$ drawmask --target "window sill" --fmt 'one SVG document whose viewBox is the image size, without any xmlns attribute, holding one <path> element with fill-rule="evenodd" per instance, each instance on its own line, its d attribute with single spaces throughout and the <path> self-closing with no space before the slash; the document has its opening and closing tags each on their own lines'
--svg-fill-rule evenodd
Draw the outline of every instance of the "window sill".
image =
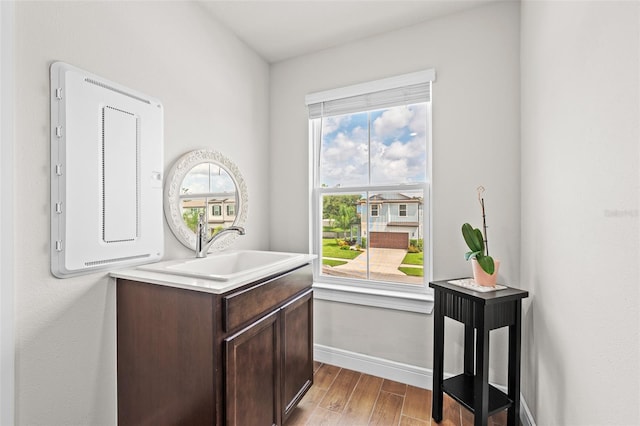
<svg viewBox="0 0 640 426">
<path fill-rule="evenodd" d="M 432 314 L 434 303 L 433 293 L 430 291 L 426 293 L 411 293 L 396 291 L 365 288 L 355 288 L 351 286 L 318 282 L 314 282 L 313 286 L 314 294 L 314 299 L 338 302 L 405 311 L 426 314 Z"/>
</svg>

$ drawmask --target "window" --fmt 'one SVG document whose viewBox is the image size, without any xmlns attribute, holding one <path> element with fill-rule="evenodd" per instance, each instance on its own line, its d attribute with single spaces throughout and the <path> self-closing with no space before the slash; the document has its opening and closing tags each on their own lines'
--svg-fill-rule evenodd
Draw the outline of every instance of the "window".
<svg viewBox="0 0 640 426">
<path fill-rule="evenodd" d="M 226 210 L 227 216 L 235 216 L 235 204 L 230 204 L 226 205 Z"/>
<path fill-rule="evenodd" d="M 212 205 L 211 212 L 212 216 L 222 216 L 222 206 L 218 204 L 214 204 L 216 205 Z"/>
<path fill-rule="evenodd" d="M 430 236 L 425 206 L 428 206 L 431 109 L 431 86 L 435 73 L 431 70 L 309 95 L 306 100 L 309 108 L 310 141 L 313 148 L 312 162 L 313 172 L 312 198 L 313 202 L 312 237 L 313 250 L 323 260 L 317 264 L 314 276 L 315 283 L 370 290 L 390 290 L 400 293 L 426 293 L 426 280 L 431 277 L 425 252 Z"/>
</svg>

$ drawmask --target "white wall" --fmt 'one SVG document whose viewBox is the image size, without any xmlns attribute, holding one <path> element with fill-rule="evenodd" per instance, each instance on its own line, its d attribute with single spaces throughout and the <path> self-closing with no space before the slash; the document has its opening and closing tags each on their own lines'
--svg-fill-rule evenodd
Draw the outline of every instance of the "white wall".
<svg viewBox="0 0 640 426">
<path fill-rule="evenodd" d="M 639 40 L 640 11 L 638 2 L 568 2 L 524 1 L 522 9 L 522 285 L 533 293 L 525 308 L 525 336 L 523 340 L 523 395 L 540 425 L 640 425 L 640 311 L 638 198 L 639 190 L 640 49 Z"/>
<path fill-rule="evenodd" d="M 266 63 L 208 16 L 204 9 L 191 2 L 17 2 L 16 9 L 15 195 L 15 213 L 16 369 L 16 424 L 29 425 L 115 425 L 115 287 L 103 273 L 62 280 L 54 278 L 49 271 L 49 64 L 61 60 L 160 99 L 165 107 L 165 170 L 183 153 L 192 149 L 205 147 L 219 150 L 237 163 L 249 188 L 251 202 L 246 236 L 238 239 L 237 247 L 268 249 L 268 214 L 257 206 L 268 206 L 268 113 L 269 69 Z M 166 256 L 188 254 L 166 227 Z"/>
<path fill-rule="evenodd" d="M 13 207 L 14 203 L 13 194 L 13 109 L 14 93 L 13 52 L 14 4 L 10 2 L 0 2 L 0 194 L 0 257 L 0 413 L 0 424 L 13 424 L 14 414 L 14 372 L 15 366 L 14 287 L 13 272 L 14 268 L 13 243 Z"/>
<path fill-rule="evenodd" d="M 307 113 L 303 98 L 309 93 L 430 68 L 436 68 L 437 80 L 433 86 L 433 197 L 434 279 L 440 279 L 470 275 L 470 266 L 464 260 L 465 245 L 460 233 L 462 223 L 469 221 L 480 227 L 481 215 L 476 196 L 476 187 L 481 184 L 487 188 L 486 201 L 492 251 L 504 262 L 500 281 L 517 286 L 519 274 L 520 193 L 519 98 L 519 3 L 512 2 L 487 5 L 404 29 L 274 64 L 271 71 L 271 249 L 305 251 L 309 248 L 308 174 L 308 146 Z M 432 316 L 322 301 L 315 304 L 316 343 L 427 368 L 432 368 Z M 446 371 L 461 372 L 461 328 L 447 321 Z M 498 377 L 491 377 L 504 384 L 506 351 L 497 350 L 492 356 L 492 366 L 497 366 Z M 497 348 L 504 347 L 505 333 L 498 331 L 494 340 Z"/>
</svg>

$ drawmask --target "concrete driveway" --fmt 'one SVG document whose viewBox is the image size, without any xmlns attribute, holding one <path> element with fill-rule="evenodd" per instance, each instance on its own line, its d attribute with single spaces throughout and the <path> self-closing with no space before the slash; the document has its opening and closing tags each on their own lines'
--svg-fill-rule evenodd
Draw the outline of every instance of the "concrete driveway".
<svg viewBox="0 0 640 426">
<path fill-rule="evenodd" d="M 323 272 L 328 275 L 359 278 L 366 279 L 367 267 L 367 261 L 369 258 L 370 274 L 370 279 L 385 281 L 393 281 L 414 284 L 423 284 L 423 277 L 415 277 L 406 275 L 398 269 L 407 253 L 407 250 L 382 248 L 369 248 L 356 258 L 347 262 L 346 264 L 333 267 L 323 266 Z M 410 266 L 416 267 L 415 264 Z"/>
</svg>

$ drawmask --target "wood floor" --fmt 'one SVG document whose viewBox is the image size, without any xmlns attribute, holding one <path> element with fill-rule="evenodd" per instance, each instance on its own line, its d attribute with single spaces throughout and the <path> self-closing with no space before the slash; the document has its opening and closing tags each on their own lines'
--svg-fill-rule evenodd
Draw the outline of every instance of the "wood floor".
<svg viewBox="0 0 640 426">
<path fill-rule="evenodd" d="M 314 383 L 284 426 L 308 425 L 313 426 L 346 425 L 353 426 L 370 425 L 393 426 L 420 426 L 436 424 L 431 418 L 431 391 L 353 371 L 325 364 L 314 363 Z M 443 412 L 443 419 L 440 425 L 455 426 L 473 426 L 473 415 L 445 394 Z M 489 418 L 489 426 L 506 426 L 506 410 Z"/>
</svg>

